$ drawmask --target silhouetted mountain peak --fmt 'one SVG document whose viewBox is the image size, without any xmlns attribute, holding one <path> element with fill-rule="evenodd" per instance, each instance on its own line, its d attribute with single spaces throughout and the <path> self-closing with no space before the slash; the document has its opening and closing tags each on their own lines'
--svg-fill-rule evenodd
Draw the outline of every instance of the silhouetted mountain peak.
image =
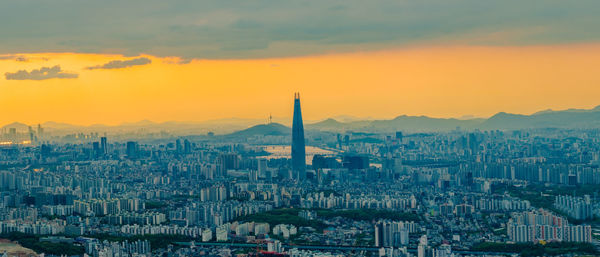
<svg viewBox="0 0 600 257">
<path fill-rule="evenodd" d="M 547 109 L 545 110 L 539 111 L 532 114 L 533 115 L 538 115 L 540 114 L 551 113 L 555 111 L 551 109 Z"/>
<path fill-rule="evenodd" d="M 315 123 L 311 124 L 311 126 L 326 126 L 336 125 L 340 125 L 344 124 L 332 118 L 328 118 L 328 119 Z"/>
<path fill-rule="evenodd" d="M 514 118 L 523 117 L 527 117 L 527 115 L 517 114 L 510 113 L 504 112 L 499 112 L 497 113 L 488 119 L 489 120 L 505 118 Z"/>
<path fill-rule="evenodd" d="M 246 129 L 242 130 L 226 135 L 227 136 L 232 136 L 234 137 L 241 136 L 245 137 L 261 135 L 268 136 L 266 135 L 273 136 L 281 136 L 291 134 L 291 128 L 290 128 L 278 123 L 271 123 L 267 124 L 262 124 L 256 125 Z"/>
<path fill-rule="evenodd" d="M 18 130 L 18 131 L 27 130 L 29 126 L 25 124 L 18 122 L 14 122 L 9 124 L 8 124 L 2 127 L 3 128 L 7 129 L 10 128 L 14 128 Z"/>
</svg>

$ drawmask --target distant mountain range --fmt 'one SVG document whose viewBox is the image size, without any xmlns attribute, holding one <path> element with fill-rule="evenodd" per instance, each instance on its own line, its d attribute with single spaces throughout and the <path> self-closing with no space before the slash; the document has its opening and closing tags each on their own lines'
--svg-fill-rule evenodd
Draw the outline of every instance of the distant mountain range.
<svg viewBox="0 0 600 257">
<path fill-rule="evenodd" d="M 331 118 L 318 122 L 306 125 L 305 129 L 309 131 L 312 130 L 320 131 L 341 132 L 352 131 L 357 132 L 380 133 L 391 133 L 396 131 L 419 132 L 446 131 L 453 130 L 457 128 L 469 130 L 477 129 L 486 130 L 509 130 L 539 128 L 600 128 L 600 106 L 588 110 L 580 109 L 572 109 L 559 111 L 547 110 L 528 115 L 511 114 L 502 112 L 488 118 L 457 119 L 453 118 L 434 118 L 423 116 L 409 116 L 403 115 L 390 120 L 360 120 L 344 122 Z M 290 128 L 277 123 L 265 125 L 257 125 L 241 131 L 230 134 L 232 136 L 275 135 L 289 135 L 291 132 Z"/>
<path fill-rule="evenodd" d="M 305 122 L 305 130 L 339 132 L 352 131 L 357 132 L 380 133 L 388 133 L 396 131 L 419 132 L 450 131 L 459 128 L 469 130 L 477 129 L 486 130 L 508 130 L 538 128 L 600 128 L 600 106 L 590 109 L 571 109 L 558 111 L 546 110 L 529 115 L 513 114 L 502 112 L 496 114 L 489 118 L 473 118 L 469 119 L 461 118 L 433 118 L 425 116 L 408 116 L 404 115 L 388 120 L 362 120 L 348 116 L 342 116 L 344 121 L 332 118 L 314 123 Z M 152 133 L 167 132 L 174 135 L 198 135 L 213 132 L 218 135 L 225 135 L 235 137 L 241 137 L 255 135 L 290 135 L 290 128 L 282 124 L 289 124 L 288 120 L 281 118 L 270 124 L 264 124 L 262 120 L 230 118 L 200 122 L 168 122 L 158 123 L 146 120 L 112 126 L 99 124 L 87 126 L 78 126 L 64 123 L 48 122 L 41 124 L 47 131 L 58 134 L 78 132 L 121 133 Z M 22 132 L 27 131 L 28 125 L 16 122 L 2 127 L 3 131 L 12 127 Z"/>
<path fill-rule="evenodd" d="M 135 122 L 124 123 L 117 125 L 111 125 L 97 124 L 86 126 L 74 125 L 65 123 L 49 122 L 40 123 L 44 130 L 55 135 L 60 135 L 74 133 L 88 133 L 93 132 L 115 134 L 148 133 L 158 133 L 165 132 L 175 135 L 191 135 L 204 134 L 211 132 L 218 134 L 226 134 L 245 129 L 254 124 L 261 122 L 261 120 L 251 119 L 241 119 L 234 118 L 228 119 L 214 120 L 202 122 L 178 122 L 172 121 L 159 123 L 146 120 Z M 2 130 L 6 130 L 10 128 L 15 128 L 20 132 L 27 132 L 29 125 L 16 122 L 2 126 Z M 30 124 L 33 129 L 37 129 L 37 124 Z"/>
<path fill-rule="evenodd" d="M 328 119 L 312 124 L 306 125 L 307 129 L 311 129 L 327 131 L 355 131 L 377 133 L 385 132 L 402 131 L 424 132 L 431 131 L 446 131 L 458 128 L 465 129 L 498 130 L 508 130 L 538 128 L 600 128 L 600 106 L 590 109 L 571 109 L 559 111 L 547 110 L 528 115 L 512 114 L 501 112 L 489 118 L 458 119 L 452 118 L 434 118 L 423 116 L 409 116 L 403 115 L 390 120 L 376 120 L 364 121 L 342 122 L 332 119 Z"/>
</svg>

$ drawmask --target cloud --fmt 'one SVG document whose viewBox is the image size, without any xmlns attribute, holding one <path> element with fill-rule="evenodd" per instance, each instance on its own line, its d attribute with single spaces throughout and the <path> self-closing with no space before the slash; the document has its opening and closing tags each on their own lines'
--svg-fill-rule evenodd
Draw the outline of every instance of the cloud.
<svg viewBox="0 0 600 257">
<path fill-rule="evenodd" d="M 8 72 L 5 73 L 5 78 L 8 80 L 43 80 L 55 78 L 68 79 L 77 78 L 78 74 L 74 73 L 70 73 L 62 71 L 60 66 L 57 65 L 52 67 L 43 67 L 39 69 L 35 69 L 29 72 L 25 70 L 20 70 L 14 73 Z"/>
<path fill-rule="evenodd" d="M 178 64 L 187 64 L 191 63 L 192 59 L 190 58 L 182 58 L 178 60 L 177 63 Z"/>
<path fill-rule="evenodd" d="M 600 9 L 600 0 L 579 0 L 576 4 L 562 0 L 527 1 L 517 0 L 490 1 L 472 0 L 389 0 L 367 1 L 362 0 L 274 1 L 270 0 L 238 1 L 206 0 L 202 1 L 173 0 L 168 3 L 162 0 L 137 0 L 127 1 L 115 0 L 93 1 L 63 0 L 32 0 L 28 1 L 6 1 L 0 10 L 0 24 L 12 24 L 0 27 L 2 38 L 0 54 L 31 52 L 63 52 L 108 53 L 131 55 L 147 54 L 162 57 L 171 56 L 212 59 L 281 57 L 350 51 L 374 50 L 423 44 L 496 45 L 524 45 L 600 42 L 600 22 L 596 10 Z M 533 31 L 536 33 L 505 33 L 508 31 Z"/>
<path fill-rule="evenodd" d="M 30 60 L 28 58 L 24 56 L 10 55 L 2 55 L 1 57 L 0 55 L 0 60 L 13 60 L 21 62 L 26 62 Z"/>
<path fill-rule="evenodd" d="M 173 57 L 172 57 L 167 57 L 163 59 L 163 63 L 170 64 L 174 64 L 183 65 L 191 63 L 194 59 L 192 58 Z"/>
<path fill-rule="evenodd" d="M 22 62 L 28 62 L 29 60 L 27 57 L 23 56 L 18 56 L 14 59 L 17 61 Z"/>
<path fill-rule="evenodd" d="M 111 61 L 102 65 L 101 65 L 94 66 L 90 67 L 85 68 L 91 70 L 98 69 L 117 69 L 129 67 L 134 66 L 150 64 L 151 60 L 147 58 L 144 57 L 140 57 L 142 58 L 138 58 L 129 60 L 117 60 Z"/>
<path fill-rule="evenodd" d="M 28 62 L 34 60 L 39 60 L 46 61 L 49 59 L 45 57 L 28 57 L 21 55 L 0 55 L 0 60 L 12 60 L 20 62 Z"/>
</svg>

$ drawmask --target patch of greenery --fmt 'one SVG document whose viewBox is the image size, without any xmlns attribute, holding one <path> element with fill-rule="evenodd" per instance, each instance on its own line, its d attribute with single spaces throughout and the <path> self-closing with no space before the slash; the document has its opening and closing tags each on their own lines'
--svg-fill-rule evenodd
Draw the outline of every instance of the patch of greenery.
<svg viewBox="0 0 600 257">
<path fill-rule="evenodd" d="M 534 194 L 541 195 L 539 194 L 549 195 L 546 197 L 551 199 L 551 204 L 553 204 L 554 196 L 561 195 L 568 195 L 577 196 L 581 197 L 585 195 L 594 195 L 594 193 L 600 193 L 600 188 L 595 185 L 579 185 L 575 186 L 557 185 L 553 184 L 550 186 L 546 186 L 542 184 L 530 184 L 525 187 L 516 187 L 509 185 L 501 184 L 497 184 L 492 187 L 493 193 L 497 193 L 501 194 L 507 191 L 512 194 L 518 194 L 519 192 L 527 194 Z"/>
<path fill-rule="evenodd" d="M 408 212 L 404 212 L 388 210 L 366 209 L 340 210 L 321 209 L 317 209 L 317 216 L 326 218 L 341 217 L 346 218 L 354 220 L 365 221 L 381 219 L 397 220 L 408 221 L 414 221 L 416 222 L 420 220 L 420 216 L 414 213 Z"/>
<path fill-rule="evenodd" d="M 163 202 L 159 201 L 146 201 L 145 204 L 145 208 L 148 209 L 159 209 L 167 206 L 167 204 Z"/>
<path fill-rule="evenodd" d="M 511 185 L 497 185 L 492 188 L 492 192 L 502 194 L 507 191 L 511 196 L 519 198 L 523 200 L 529 201 L 531 205 L 540 208 L 545 208 L 547 209 L 552 207 L 554 202 L 554 196 L 549 195 L 541 193 L 544 191 L 530 190 L 529 191 L 529 187 L 526 188 L 510 186 Z"/>
<path fill-rule="evenodd" d="M 593 192 L 598 189 L 587 185 L 581 185 L 576 187 L 558 186 L 552 188 L 541 185 L 530 185 L 524 188 L 522 187 L 516 187 L 508 185 L 495 185 L 492 189 L 493 193 L 503 194 L 504 192 L 508 192 L 511 196 L 519 198 L 524 200 L 528 200 L 533 207 L 547 209 L 559 215 L 566 217 L 571 224 L 580 224 L 585 223 L 598 224 L 599 220 L 577 220 L 573 218 L 566 213 L 554 207 L 555 195 L 573 194 L 577 192 L 579 193 L 575 195 L 581 195 Z"/>
<path fill-rule="evenodd" d="M 523 256 L 552 256 L 570 254 L 585 254 L 596 255 L 600 253 L 596 249 L 593 244 L 587 243 L 561 242 L 553 242 L 545 244 L 523 243 L 511 244 L 501 243 L 483 242 L 472 247 L 471 250 L 476 251 L 517 253 Z"/>
<path fill-rule="evenodd" d="M 85 251 L 84 247 L 77 245 L 65 243 L 40 242 L 40 236 L 18 232 L 12 232 L 5 234 L 0 234 L 0 238 L 5 238 L 17 242 L 22 246 L 30 249 L 38 253 L 42 253 L 61 256 L 63 255 L 70 256 L 79 255 L 83 255 Z"/>
</svg>

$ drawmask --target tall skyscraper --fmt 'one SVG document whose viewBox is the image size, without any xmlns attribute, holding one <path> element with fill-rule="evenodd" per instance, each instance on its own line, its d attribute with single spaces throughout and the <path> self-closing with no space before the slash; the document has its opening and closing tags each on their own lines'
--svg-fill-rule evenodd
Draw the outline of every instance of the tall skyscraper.
<svg viewBox="0 0 600 257">
<path fill-rule="evenodd" d="M 126 144 L 126 153 L 128 158 L 133 159 L 138 157 L 138 152 L 139 146 L 137 142 L 132 141 L 128 141 Z"/>
<path fill-rule="evenodd" d="M 299 179 L 304 179 L 305 175 L 306 162 L 305 145 L 305 141 L 303 123 L 301 111 L 300 98 L 299 93 L 294 93 L 294 108 L 292 130 L 292 144 L 291 149 L 292 167 L 295 176 Z"/>
<path fill-rule="evenodd" d="M 108 137 L 104 136 L 99 139 L 101 140 L 100 142 L 101 154 L 103 155 L 107 155 L 108 153 L 107 138 Z"/>
</svg>

